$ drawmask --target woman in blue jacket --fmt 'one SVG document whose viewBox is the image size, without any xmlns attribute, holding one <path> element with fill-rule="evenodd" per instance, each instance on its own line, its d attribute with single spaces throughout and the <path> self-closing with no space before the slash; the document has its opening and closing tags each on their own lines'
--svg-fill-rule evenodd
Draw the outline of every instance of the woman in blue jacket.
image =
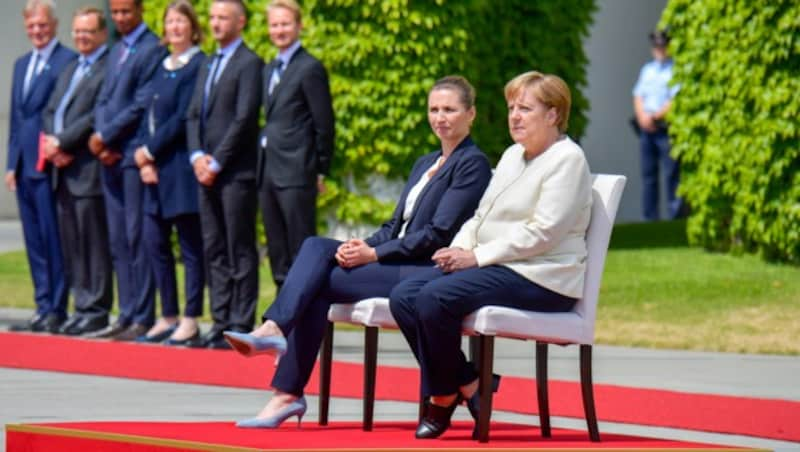
<svg viewBox="0 0 800 452">
<path fill-rule="evenodd" d="M 225 337 L 237 351 L 248 356 L 261 353 L 282 354 L 272 384 L 275 390 L 272 398 L 257 417 L 237 423 L 241 427 L 275 428 L 289 417 L 296 416 L 301 419 L 306 410 L 303 390 L 311 375 L 322 340 L 330 303 L 352 303 L 368 297 L 386 297 L 398 282 L 432 266 L 431 256 L 437 249 L 447 245 L 463 222 L 472 215 L 492 173 L 488 159 L 469 137 L 470 129 L 475 116 L 474 89 L 463 77 L 451 76 L 436 81 L 428 96 L 428 120 L 441 145 L 440 149 L 423 156 L 417 160 L 391 219 L 367 239 L 352 239 L 344 242 L 314 236 L 304 242 L 277 297 L 263 317 L 264 323 L 250 334 L 226 332 Z"/>
<path fill-rule="evenodd" d="M 143 226 L 145 246 L 161 297 L 162 316 L 149 331 L 137 340 L 187 346 L 200 335 L 196 318 L 202 315 L 204 276 L 203 249 L 198 207 L 198 187 L 190 164 L 185 135 L 185 116 L 194 88 L 200 66 L 205 57 L 198 46 L 202 36 L 196 14 L 190 2 L 186 0 L 175 0 L 167 8 L 164 15 L 164 44 L 169 46 L 170 52 L 157 68 L 150 83 L 152 101 L 139 129 L 140 147 L 136 149 L 135 158 L 142 180 L 146 184 Z M 177 229 L 181 258 L 185 266 L 185 288 L 186 304 L 183 317 L 179 322 L 175 267 L 170 238 L 173 226 Z"/>
</svg>

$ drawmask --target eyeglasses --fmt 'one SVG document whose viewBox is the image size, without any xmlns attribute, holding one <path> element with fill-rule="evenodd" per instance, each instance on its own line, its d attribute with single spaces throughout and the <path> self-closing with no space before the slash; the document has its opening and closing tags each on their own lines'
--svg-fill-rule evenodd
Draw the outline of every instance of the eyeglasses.
<svg viewBox="0 0 800 452">
<path fill-rule="evenodd" d="M 75 29 L 73 30 L 72 31 L 72 36 L 81 36 L 79 35 L 90 36 L 95 34 L 100 30 L 96 29 Z"/>
</svg>

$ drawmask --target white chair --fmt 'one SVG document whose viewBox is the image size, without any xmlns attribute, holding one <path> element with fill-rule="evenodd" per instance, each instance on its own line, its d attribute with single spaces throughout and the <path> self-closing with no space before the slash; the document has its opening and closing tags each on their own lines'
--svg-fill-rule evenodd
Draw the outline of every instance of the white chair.
<svg viewBox="0 0 800 452">
<path fill-rule="evenodd" d="M 625 175 L 593 175 L 593 206 L 586 240 L 588 249 L 584 293 L 571 312 L 562 313 L 544 313 L 494 306 L 486 306 L 468 316 L 463 323 L 464 334 L 477 337 L 477 360 L 479 364 L 481 404 L 482 409 L 479 421 L 479 441 L 486 442 L 488 437 L 492 398 L 491 383 L 494 336 L 536 341 L 536 376 L 540 423 L 543 436 L 551 436 L 547 383 L 547 344 L 552 343 L 561 345 L 580 344 L 581 383 L 584 406 L 590 438 L 594 441 L 600 441 L 593 396 L 591 352 L 594 341 L 594 330 L 600 283 L 614 220 L 626 181 Z M 363 428 L 366 432 L 372 429 L 377 355 L 378 328 L 396 329 L 397 325 L 391 315 L 387 298 L 369 298 L 353 304 L 337 304 L 332 306 L 328 316 L 329 322 L 320 357 L 320 425 L 327 425 L 330 390 L 330 369 L 332 354 L 333 321 L 365 326 L 364 399 Z"/>
</svg>

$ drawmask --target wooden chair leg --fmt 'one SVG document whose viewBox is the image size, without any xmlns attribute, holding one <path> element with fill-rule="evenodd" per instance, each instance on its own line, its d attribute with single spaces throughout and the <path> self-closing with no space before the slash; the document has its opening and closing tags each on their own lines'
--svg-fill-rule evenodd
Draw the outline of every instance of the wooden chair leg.
<svg viewBox="0 0 800 452">
<path fill-rule="evenodd" d="M 478 423 L 478 441 L 482 443 L 488 442 L 492 405 L 493 390 L 492 392 L 493 360 L 494 336 L 479 335 L 479 380 L 480 408 Z"/>
<path fill-rule="evenodd" d="M 581 385 L 584 409 L 590 438 L 592 442 L 599 442 L 600 438 L 593 394 L 592 369 L 592 345 L 582 344 L 580 347 L 580 363 Z"/>
<path fill-rule="evenodd" d="M 327 322 L 326 330 L 323 339 L 320 355 L 320 362 L 319 417 L 319 425 L 324 426 L 328 424 L 328 420 L 330 396 L 331 376 L 332 353 L 333 333 L 334 327 L 332 322 Z"/>
<path fill-rule="evenodd" d="M 538 405 L 540 426 L 542 436 L 547 438 L 551 437 L 551 429 L 549 405 L 548 384 L 548 343 L 536 341 L 536 378 Z"/>
<path fill-rule="evenodd" d="M 378 327 L 365 327 L 365 334 L 364 363 L 364 383 L 363 406 L 363 431 L 372 431 L 373 426 L 375 395 L 375 387 L 376 377 L 378 342 Z"/>
</svg>

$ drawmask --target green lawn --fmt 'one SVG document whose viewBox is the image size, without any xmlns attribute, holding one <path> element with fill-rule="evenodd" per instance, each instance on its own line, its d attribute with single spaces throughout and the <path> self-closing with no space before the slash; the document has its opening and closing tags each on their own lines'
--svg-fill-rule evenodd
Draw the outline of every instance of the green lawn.
<svg viewBox="0 0 800 452">
<path fill-rule="evenodd" d="M 766 263 L 753 256 L 738 257 L 710 253 L 686 245 L 682 221 L 665 223 L 620 225 L 615 229 L 603 280 L 596 333 L 598 343 L 644 347 L 800 355 L 800 268 L 790 266 Z M 32 292 L 24 252 L 0 253 L 0 306 L 31 307 Z M 258 313 L 262 312 L 273 298 L 274 290 L 267 266 L 263 265 L 261 271 L 261 286 Z"/>
</svg>

